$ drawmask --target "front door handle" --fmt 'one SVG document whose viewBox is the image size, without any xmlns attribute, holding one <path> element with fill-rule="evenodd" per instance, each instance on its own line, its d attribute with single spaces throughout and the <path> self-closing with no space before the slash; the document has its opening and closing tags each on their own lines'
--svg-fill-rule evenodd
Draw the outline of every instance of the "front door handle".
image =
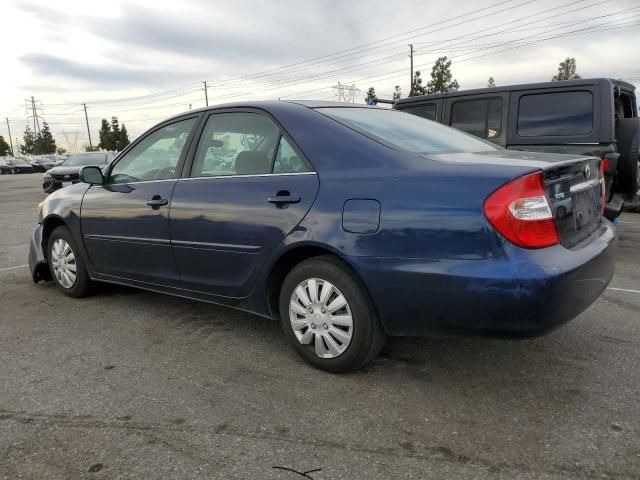
<svg viewBox="0 0 640 480">
<path fill-rule="evenodd" d="M 165 206 L 170 202 L 166 199 L 161 198 L 159 197 L 161 196 L 157 195 L 151 199 L 146 202 L 146 204 L 154 209 L 158 209 L 162 206 Z"/>
</svg>

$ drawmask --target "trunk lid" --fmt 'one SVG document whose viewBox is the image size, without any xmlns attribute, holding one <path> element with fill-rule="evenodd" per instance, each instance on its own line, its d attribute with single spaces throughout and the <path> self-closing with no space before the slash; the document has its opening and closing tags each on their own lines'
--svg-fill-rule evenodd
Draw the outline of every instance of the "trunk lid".
<svg viewBox="0 0 640 480">
<path fill-rule="evenodd" d="M 596 157 L 504 150 L 490 152 L 472 153 L 458 153 L 429 156 L 429 158 L 444 162 L 483 165 L 499 165 L 507 167 L 529 167 L 531 172 L 542 169 L 544 176 L 544 185 L 559 232 L 561 244 L 568 248 L 575 246 L 590 236 L 600 226 L 602 207 L 602 191 L 603 185 L 600 181 L 600 160 Z M 517 177 L 521 171 L 513 171 Z"/>
</svg>

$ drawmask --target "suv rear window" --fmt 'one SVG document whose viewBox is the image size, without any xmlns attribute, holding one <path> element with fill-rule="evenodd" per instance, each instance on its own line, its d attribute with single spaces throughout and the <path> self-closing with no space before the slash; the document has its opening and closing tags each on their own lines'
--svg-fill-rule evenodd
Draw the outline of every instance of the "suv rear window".
<svg viewBox="0 0 640 480">
<path fill-rule="evenodd" d="M 573 92 L 562 92 L 524 95 L 520 98 L 518 118 L 518 135 L 522 137 L 584 135 L 590 134 L 593 129 L 593 95 L 587 91 L 575 91 Z"/>
<path fill-rule="evenodd" d="M 436 118 L 437 108 L 435 103 L 428 104 L 406 108 L 401 110 L 430 120 L 435 120 Z"/>
<path fill-rule="evenodd" d="M 487 139 L 499 137 L 502 130 L 502 113 L 503 103 L 501 98 L 493 98 L 489 99 L 466 100 L 453 103 L 450 126 L 479 137 Z"/>
</svg>

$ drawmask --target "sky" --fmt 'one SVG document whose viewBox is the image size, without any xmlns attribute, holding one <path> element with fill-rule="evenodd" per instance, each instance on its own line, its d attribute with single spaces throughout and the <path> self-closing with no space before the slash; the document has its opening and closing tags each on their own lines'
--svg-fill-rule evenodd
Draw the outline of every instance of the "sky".
<svg viewBox="0 0 640 480">
<path fill-rule="evenodd" d="M 462 89 L 484 87 L 492 75 L 498 85 L 546 81 L 556 73 L 559 61 L 575 56 L 580 76 L 621 78 L 640 86 L 640 4 L 637 0 L 410 0 L 240 0 L 228 1 L 208 0 L 113 0 L 105 1 L 83 0 L 3 0 L 0 45 L 4 46 L 0 85 L 0 135 L 8 137 L 5 117 L 9 118 L 13 140 L 22 136 L 30 115 L 25 100 L 35 97 L 39 121 L 49 123 L 59 146 L 78 149 L 89 143 L 82 104 L 86 104 L 94 144 L 101 119 L 117 116 L 134 138 L 168 116 L 205 105 L 204 80 L 210 105 L 252 99 L 337 99 L 335 85 L 341 83 L 359 88 L 354 100 L 362 103 L 368 87 L 374 87 L 379 97 L 390 98 L 397 84 L 406 96 L 410 80 L 409 43 L 414 44 L 414 68 L 427 77 L 436 58 L 446 55 L 452 60 L 452 72 Z"/>
</svg>

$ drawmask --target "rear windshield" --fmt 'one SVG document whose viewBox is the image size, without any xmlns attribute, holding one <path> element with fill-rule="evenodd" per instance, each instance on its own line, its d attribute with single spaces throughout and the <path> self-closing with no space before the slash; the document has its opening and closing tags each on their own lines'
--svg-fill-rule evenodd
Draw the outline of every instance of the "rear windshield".
<svg viewBox="0 0 640 480">
<path fill-rule="evenodd" d="M 462 152 L 469 153 L 478 152 L 495 151 L 501 148 L 477 138 L 432 121 L 411 114 L 393 110 L 366 108 L 332 107 L 324 108 L 317 109 L 322 113 L 355 130 L 386 145 L 399 150 L 423 154 L 457 153 Z"/>
<path fill-rule="evenodd" d="M 63 165 L 68 166 L 93 165 L 98 165 L 103 164 L 107 162 L 107 158 L 106 154 L 102 153 L 89 153 L 85 154 L 81 154 L 73 155 L 67 158 L 63 163 Z"/>
</svg>

